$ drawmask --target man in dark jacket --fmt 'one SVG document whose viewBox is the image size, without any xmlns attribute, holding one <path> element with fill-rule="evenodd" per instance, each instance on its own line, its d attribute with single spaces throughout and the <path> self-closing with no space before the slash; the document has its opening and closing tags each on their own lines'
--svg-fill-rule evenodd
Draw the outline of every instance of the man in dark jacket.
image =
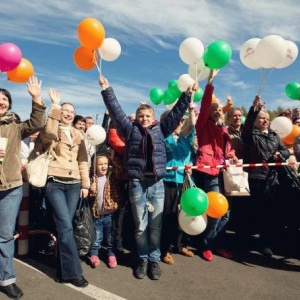
<svg viewBox="0 0 300 300">
<path fill-rule="evenodd" d="M 154 280 L 160 279 L 161 271 L 158 263 L 160 260 L 160 244 L 162 221 L 162 217 L 164 202 L 164 189 L 163 178 L 166 172 L 166 154 L 164 138 L 171 134 L 179 124 L 186 111 L 191 100 L 191 94 L 199 88 L 196 83 L 189 87 L 186 92 L 182 93 L 181 97 L 165 119 L 161 122 L 155 121 L 154 111 L 152 107 L 146 104 L 140 105 L 136 112 L 136 119 L 133 123 L 122 109 L 115 96 L 113 90 L 109 85 L 108 81 L 104 77 L 100 77 L 99 82 L 103 89 L 102 94 L 104 101 L 113 122 L 116 126 L 117 131 L 125 138 L 126 150 L 126 165 L 129 178 L 129 194 L 135 226 L 135 236 L 137 247 L 137 254 L 139 259 L 139 263 L 134 273 L 139 280 L 146 276 L 149 260 L 149 277 Z"/>
</svg>

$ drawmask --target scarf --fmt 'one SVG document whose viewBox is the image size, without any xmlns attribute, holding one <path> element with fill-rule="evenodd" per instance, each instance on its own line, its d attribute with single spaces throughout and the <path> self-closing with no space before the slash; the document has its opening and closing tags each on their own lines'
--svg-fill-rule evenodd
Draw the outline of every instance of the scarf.
<svg viewBox="0 0 300 300">
<path fill-rule="evenodd" d="M 71 144 L 73 141 L 73 139 L 71 135 L 71 125 L 67 125 L 62 123 L 59 123 L 59 130 L 62 132 L 64 132 Z"/>
</svg>

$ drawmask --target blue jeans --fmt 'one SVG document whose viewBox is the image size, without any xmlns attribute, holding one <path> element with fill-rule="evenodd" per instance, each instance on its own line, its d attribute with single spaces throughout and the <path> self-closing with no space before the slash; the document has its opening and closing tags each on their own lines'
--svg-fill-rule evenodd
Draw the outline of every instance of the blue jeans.
<svg viewBox="0 0 300 300">
<path fill-rule="evenodd" d="M 72 184 L 65 184 L 48 180 L 46 188 L 46 196 L 45 194 L 46 201 L 51 207 L 53 211 L 54 219 L 57 229 L 59 245 L 60 265 L 60 270 L 58 270 L 58 274 L 60 274 L 63 280 L 68 280 L 76 278 L 82 275 L 83 272 L 81 267 L 79 255 L 76 246 L 74 238 L 73 225 L 72 223 L 80 195 L 80 183 Z"/>
<path fill-rule="evenodd" d="M 112 248 L 112 231 L 113 217 L 113 213 L 103 215 L 101 218 L 94 219 L 94 224 L 96 232 L 96 236 L 95 241 L 92 248 L 90 252 L 90 255 L 98 255 L 99 250 L 100 250 L 103 239 L 105 239 L 106 244 L 107 248 L 108 256 L 113 255 L 114 255 Z"/>
<path fill-rule="evenodd" d="M 13 260 L 15 248 L 14 233 L 16 225 L 16 222 L 23 193 L 22 186 L 19 187 L 0 192 L 0 286 L 6 286 L 16 282 L 14 266 Z"/>
<path fill-rule="evenodd" d="M 200 236 L 200 245 L 203 250 L 211 250 L 213 247 L 217 249 L 224 248 L 226 228 L 227 222 L 228 224 L 230 213 L 230 209 L 226 214 L 220 218 L 212 218 L 208 216 L 208 221 L 207 226 L 204 232 Z M 195 171 L 193 174 L 194 181 L 197 187 L 203 189 L 206 193 L 210 191 L 214 191 L 222 193 L 223 191 L 222 170 L 219 176 L 213 176 L 203 172 Z"/>
<path fill-rule="evenodd" d="M 160 243 L 162 224 L 162 218 L 164 203 L 164 187 L 163 180 L 156 181 L 154 178 L 146 178 L 142 180 L 133 179 L 129 181 L 129 195 L 135 227 L 135 236 L 137 247 L 137 254 L 140 260 L 149 260 L 152 262 L 156 262 L 160 260 Z M 154 209 L 151 213 L 151 205 L 152 205 Z"/>
</svg>

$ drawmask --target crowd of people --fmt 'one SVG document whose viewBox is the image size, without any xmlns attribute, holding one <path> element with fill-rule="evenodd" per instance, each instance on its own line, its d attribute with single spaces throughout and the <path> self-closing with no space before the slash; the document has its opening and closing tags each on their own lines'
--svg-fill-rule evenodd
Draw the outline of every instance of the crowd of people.
<svg viewBox="0 0 300 300">
<path fill-rule="evenodd" d="M 41 201 L 33 201 L 29 213 L 31 226 L 39 226 L 40 210 L 36 205 L 45 207 L 53 222 L 58 241 L 57 270 L 56 282 L 67 282 L 84 289 L 89 284 L 83 275 L 81 263 L 74 237 L 73 220 L 80 197 L 88 201 L 93 216 L 96 238 L 85 260 L 94 269 L 100 264 L 99 252 L 102 247 L 107 253 L 107 265 L 111 268 L 117 267 L 119 255 L 123 254 L 125 232 L 132 237 L 132 251 L 136 258 L 133 263 L 134 277 L 142 280 L 147 274 L 151 280 L 158 280 L 161 276 L 160 261 L 170 265 L 175 263 L 173 252 L 189 257 L 195 256 L 195 249 L 204 260 L 212 262 L 214 253 L 229 260 L 233 257 L 226 233 L 232 212 L 236 233 L 243 237 L 259 233 L 258 251 L 267 256 L 273 256 L 273 246 L 279 231 L 288 228 L 297 246 L 299 241 L 300 207 L 296 201 L 289 201 L 289 211 L 281 211 L 284 192 L 294 199 L 300 191 L 294 182 L 298 180 L 298 168 L 285 166 L 284 171 L 266 165 L 247 169 L 251 194 L 246 201 L 233 197 L 227 197 L 229 208 L 225 215 L 218 218 L 207 216 L 207 226 L 201 234 L 194 236 L 189 235 L 181 229 L 178 220 L 181 196 L 187 176 L 191 178 L 197 187 L 207 193 L 212 191 L 224 194 L 223 169 L 213 166 L 224 165 L 227 159 L 234 165 L 241 159 L 246 163 L 266 163 L 287 161 L 291 156 L 300 161 L 300 137 L 296 137 L 293 145 L 288 147 L 270 127 L 270 118 L 259 96 L 255 97 L 243 125 L 243 112 L 241 108 L 233 106 L 233 100 L 229 97 L 225 106 L 215 99 L 213 82 L 218 74 L 218 70 L 211 70 L 198 112 L 192 100 L 193 93 L 199 88 L 196 82 L 183 92 L 174 106 L 157 118 L 153 107 L 142 101 L 134 114 L 126 115 L 107 79 L 102 76 L 98 79 L 106 109 L 102 125 L 107 134 L 104 142 L 96 147 L 86 137 L 86 129 L 94 123 L 92 118 L 78 115 L 73 104 L 69 102 L 61 103 L 59 93 L 54 89 L 49 90 L 51 105 L 47 118 L 45 114 L 46 107 L 41 98 L 41 84 L 36 77 L 30 78 L 27 87 L 32 100 L 32 111 L 29 119 L 23 122 L 11 111 L 12 103 L 10 92 L 0 88 L 0 138 L 8 140 L 7 147 L 0 146 L 0 291 L 14 299 L 22 298 L 23 292 L 17 285 L 13 262 L 15 246 L 14 233 L 22 195 L 22 169 L 33 153 L 37 155 L 49 150 L 53 158 L 49 166 L 46 186 L 42 188 Z M 292 124 L 300 124 L 300 112 L 293 111 L 290 117 Z M 124 228 L 124 221 L 127 216 L 132 222 L 132 227 Z M 31 198 L 37 195 L 33 186 Z M 280 220 L 276 216 L 284 214 Z M 212 167 L 203 169 L 203 165 Z"/>
</svg>

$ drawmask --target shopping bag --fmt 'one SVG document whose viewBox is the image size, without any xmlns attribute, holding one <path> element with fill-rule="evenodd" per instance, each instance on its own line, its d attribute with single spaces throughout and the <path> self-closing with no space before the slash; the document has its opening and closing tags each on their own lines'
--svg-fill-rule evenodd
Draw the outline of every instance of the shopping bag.
<svg viewBox="0 0 300 300">
<path fill-rule="evenodd" d="M 226 196 L 250 196 L 250 192 L 248 180 L 248 173 L 244 171 L 242 167 L 237 167 L 234 165 L 230 165 L 230 162 L 226 160 L 226 164 L 230 166 L 223 170 L 224 190 L 225 197 Z M 239 160 L 237 164 L 243 164 L 243 160 Z"/>
<path fill-rule="evenodd" d="M 87 255 L 94 243 L 95 239 L 95 229 L 91 210 L 87 199 L 80 198 L 76 212 L 73 221 L 74 237 L 78 252 L 80 257 Z"/>
</svg>

